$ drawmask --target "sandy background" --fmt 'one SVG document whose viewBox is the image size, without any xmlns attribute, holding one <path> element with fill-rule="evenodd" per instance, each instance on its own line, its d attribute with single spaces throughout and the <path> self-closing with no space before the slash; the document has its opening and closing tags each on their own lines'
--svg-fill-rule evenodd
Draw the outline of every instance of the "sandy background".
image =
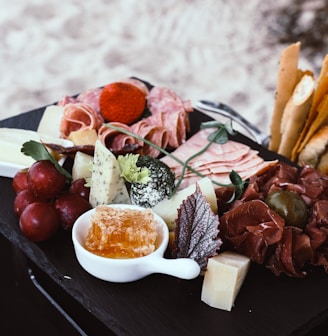
<svg viewBox="0 0 328 336">
<path fill-rule="evenodd" d="M 156 85 L 167 86 L 176 91 L 185 99 L 197 100 L 202 98 L 219 100 L 230 105 L 263 130 L 268 132 L 273 102 L 279 56 L 285 46 L 298 40 L 302 41 L 302 51 L 300 66 L 318 72 L 327 48 L 325 39 L 327 7 L 324 0 L 313 1 L 287 0 L 264 1 L 258 0 L 178 0 L 155 1 L 151 0 L 100 0 L 92 1 L 70 0 L 61 1 L 53 0 L 0 0 L 0 35 L 1 39 L 0 58 L 0 120 L 55 101 L 66 95 L 70 95 L 130 76 L 142 78 Z"/>
</svg>

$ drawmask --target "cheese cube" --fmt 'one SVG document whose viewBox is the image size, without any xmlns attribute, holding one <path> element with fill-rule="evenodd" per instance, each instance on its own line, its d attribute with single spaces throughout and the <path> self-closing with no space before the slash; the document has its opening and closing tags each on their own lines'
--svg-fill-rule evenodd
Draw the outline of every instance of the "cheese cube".
<svg viewBox="0 0 328 336">
<path fill-rule="evenodd" d="M 76 146 L 91 145 L 95 145 L 95 143 L 98 137 L 97 132 L 95 129 L 80 129 L 82 130 L 73 131 L 69 134 L 68 139 L 72 141 Z"/>
<path fill-rule="evenodd" d="M 75 180 L 81 178 L 86 178 L 84 179 L 91 177 L 91 172 L 93 160 L 93 156 L 78 151 L 75 155 L 73 164 L 72 169 L 72 176 L 73 180 Z"/>
<path fill-rule="evenodd" d="M 90 192 L 89 201 L 92 206 L 95 207 L 99 205 L 114 204 L 129 204 L 131 203 L 124 179 L 120 176 L 121 172 L 119 165 L 116 158 L 113 153 L 106 148 L 98 139 L 95 145 L 95 150 L 90 183 Z"/>
<path fill-rule="evenodd" d="M 234 252 L 227 251 L 213 257 L 209 258 L 206 272 L 205 272 L 201 295 L 201 300 L 212 307 L 224 310 L 231 311 L 232 307 L 249 269 L 250 259 L 247 257 Z"/>
</svg>

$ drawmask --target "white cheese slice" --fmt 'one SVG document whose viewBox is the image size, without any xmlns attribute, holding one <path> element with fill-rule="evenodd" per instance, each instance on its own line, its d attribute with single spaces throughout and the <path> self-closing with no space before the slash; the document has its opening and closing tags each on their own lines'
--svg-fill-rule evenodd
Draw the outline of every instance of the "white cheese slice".
<svg viewBox="0 0 328 336">
<path fill-rule="evenodd" d="M 63 114 L 64 108 L 61 106 L 53 105 L 49 105 L 51 106 L 47 106 L 45 110 L 39 123 L 37 131 L 40 133 L 46 134 L 50 136 L 59 138 L 60 136 L 60 125 Z"/>
<path fill-rule="evenodd" d="M 22 145 L 26 142 L 32 140 L 39 142 L 41 141 L 47 143 L 53 143 L 65 146 L 72 146 L 72 142 L 68 140 L 61 139 L 37 132 L 36 131 L 19 129 L 11 128 L 0 128 L 0 176 L 13 177 L 18 170 L 29 167 L 35 161 L 32 157 L 24 155 L 21 151 Z M 64 161 L 60 161 L 61 163 Z"/>
<path fill-rule="evenodd" d="M 175 220 L 178 215 L 178 209 L 183 201 L 189 196 L 195 192 L 196 188 L 196 184 L 193 184 L 188 187 L 179 191 L 175 195 L 168 199 L 165 199 L 160 202 L 154 207 L 152 209 L 154 212 L 164 219 L 169 228 L 169 230 L 173 230 L 175 226 Z M 206 198 L 210 205 L 213 212 L 217 213 L 218 209 L 217 204 L 217 200 L 214 187 L 212 182 L 208 177 L 204 177 L 197 182 L 202 193 Z"/>
<path fill-rule="evenodd" d="M 129 204 L 131 203 L 127 189 L 124 180 L 120 175 L 120 167 L 113 153 L 106 148 L 98 139 L 95 145 L 95 150 L 90 185 L 90 194 L 89 201 L 92 206 L 95 207 L 99 205 L 112 204 Z"/>
<path fill-rule="evenodd" d="M 224 310 L 231 311 L 236 298 L 247 274 L 250 264 L 250 259 L 247 257 L 234 252 L 227 251 L 208 259 L 208 263 L 204 278 L 201 295 L 201 300 L 212 307 Z"/>
</svg>

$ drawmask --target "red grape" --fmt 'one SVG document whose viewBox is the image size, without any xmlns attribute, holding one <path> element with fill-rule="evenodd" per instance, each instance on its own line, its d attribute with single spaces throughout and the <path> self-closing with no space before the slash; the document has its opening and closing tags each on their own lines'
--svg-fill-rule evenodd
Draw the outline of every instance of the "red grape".
<svg viewBox="0 0 328 336">
<path fill-rule="evenodd" d="M 72 228 L 74 223 L 79 216 L 83 213 L 92 208 L 91 207 L 90 203 L 84 198 L 78 194 L 68 192 L 64 192 L 58 196 L 54 202 L 54 206 L 59 216 L 61 225 L 66 231 Z"/>
<path fill-rule="evenodd" d="M 53 207 L 50 203 L 45 203 L 37 202 L 28 205 L 23 211 L 21 215 L 19 224 L 22 234 L 29 239 L 35 242 L 40 242 L 45 241 L 49 239 L 54 236 L 60 226 L 59 218 L 58 215 Z"/>
<path fill-rule="evenodd" d="M 17 215 L 20 216 L 23 210 L 24 210 L 27 205 L 40 201 L 39 197 L 37 196 L 32 192 L 28 189 L 24 189 L 18 193 L 17 194 L 14 200 L 14 210 Z"/>
<path fill-rule="evenodd" d="M 28 188 L 27 181 L 27 169 L 24 169 L 20 170 L 14 175 L 12 185 L 16 193 Z"/>
<path fill-rule="evenodd" d="M 47 160 L 42 160 L 34 162 L 28 170 L 27 177 L 28 188 L 35 194 L 41 198 L 48 199 L 52 198 L 59 194 L 64 189 L 65 185 L 65 176 L 58 171 L 55 166 L 51 161 Z"/>
<path fill-rule="evenodd" d="M 69 189 L 70 192 L 75 193 L 80 195 L 88 201 L 89 201 L 90 187 L 88 187 L 84 184 L 86 184 L 86 180 L 84 178 L 80 178 L 73 181 Z"/>
</svg>

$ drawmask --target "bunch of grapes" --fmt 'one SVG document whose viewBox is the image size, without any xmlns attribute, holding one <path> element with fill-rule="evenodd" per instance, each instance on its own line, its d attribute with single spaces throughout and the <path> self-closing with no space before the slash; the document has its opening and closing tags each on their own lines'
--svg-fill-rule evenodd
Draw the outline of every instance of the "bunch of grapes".
<svg viewBox="0 0 328 336">
<path fill-rule="evenodd" d="M 23 235 L 34 242 L 46 241 L 55 235 L 59 229 L 70 230 L 78 217 L 91 208 L 89 201 L 89 188 L 85 186 L 85 179 L 80 179 L 76 180 L 71 183 L 67 183 L 64 175 L 59 172 L 51 161 L 47 160 L 35 161 L 28 169 L 21 170 L 17 172 L 13 179 L 13 187 L 16 193 L 14 204 L 14 211 L 19 217 L 19 226 Z"/>
</svg>

